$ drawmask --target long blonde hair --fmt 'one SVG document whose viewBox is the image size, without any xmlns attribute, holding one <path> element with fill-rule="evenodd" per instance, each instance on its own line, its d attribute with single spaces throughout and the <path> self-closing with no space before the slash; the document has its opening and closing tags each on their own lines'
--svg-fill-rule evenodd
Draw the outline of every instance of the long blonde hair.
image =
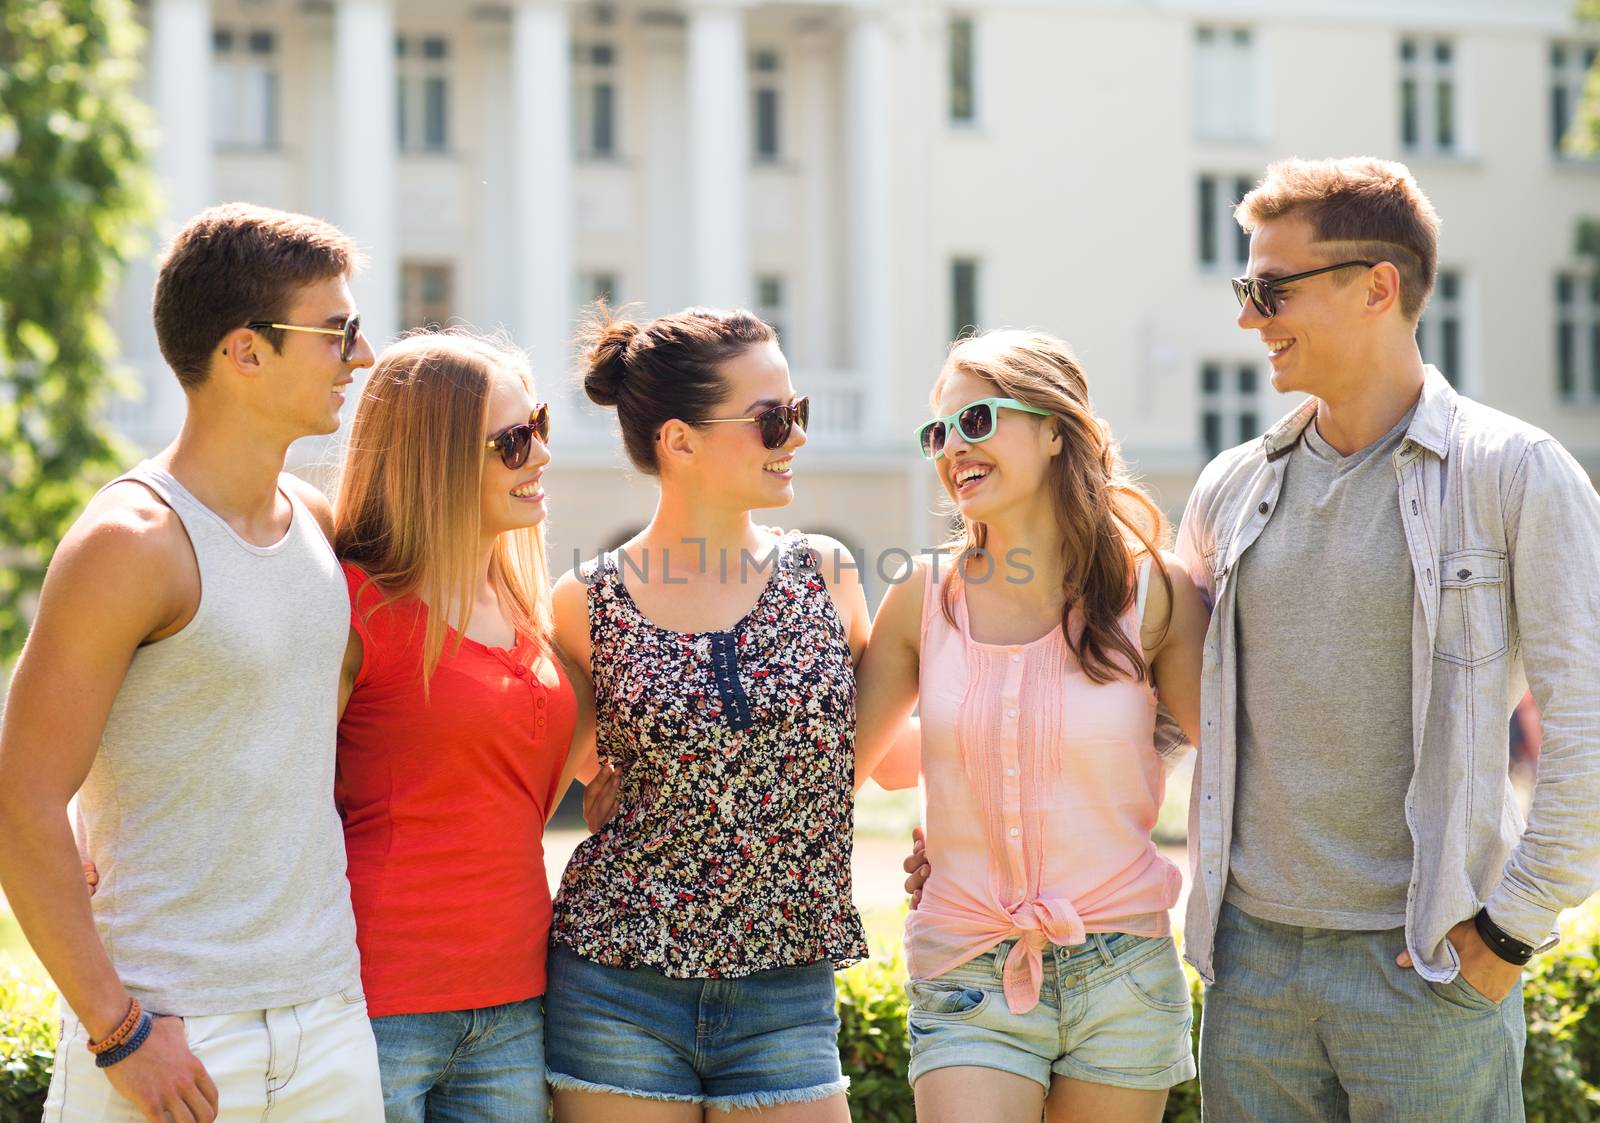
<svg viewBox="0 0 1600 1123">
<path fill-rule="evenodd" d="M 447 630 L 454 629 L 456 651 L 469 623 L 479 573 L 475 571 L 480 549 L 480 490 L 485 457 L 484 434 L 492 384 L 496 377 L 515 376 L 532 392 L 532 379 L 524 356 L 507 345 L 457 329 L 415 332 L 385 349 L 368 380 L 355 413 L 334 512 L 334 549 L 339 558 L 361 567 L 384 594 L 384 603 L 415 594 L 429 606 L 423 645 L 424 691 L 444 651 Z M 543 523 L 497 535 L 489 560 L 490 578 L 515 628 L 548 649 L 554 622 Z"/>
<path fill-rule="evenodd" d="M 957 341 L 950 350 L 932 391 L 935 404 L 946 380 L 963 372 L 991 384 L 1003 395 L 1047 411 L 1065 446 L 1048 469 L 1047 483 L 1063 539 L 1064 585 L 1063 631 L 1085 673 L 1093 682 L 1106 683 L 1123 674 L 1144 682 L 1148 675 L 1141 644 L 1130 640 L 1119 622 L 1135 596 L 1134 570 L 1139 556 L 1150 555 L 1170 593 L 1171 582 L 1159 551 L 1171 535 L 1168 520 L 1128 470 L 1105 422 L 1093 414 L 1085 377 L 1068 344 L 1054 337 L 1031 331 L 997 330 Z M 954 551 L 983 550 L 987 527 L 962 519 L 960 531 L 948 546 Z M 963 578 L 958 566 L 942 594 L 945 617 L 954 625 L 955 581 Z M 1073 611 L 1079 612 L 1083 627 L 1075 642 L 1069 624 Z"/>
</svg>

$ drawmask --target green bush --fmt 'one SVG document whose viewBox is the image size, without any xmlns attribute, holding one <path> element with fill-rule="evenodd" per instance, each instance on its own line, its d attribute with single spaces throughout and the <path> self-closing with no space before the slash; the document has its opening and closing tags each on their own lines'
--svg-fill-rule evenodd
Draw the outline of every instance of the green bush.
<svg viewBox="0 0 1600 1123">
<path fill-rule="evenodd" d="M 909 1054 L 909 1035 L 906 1023 L 908 1001 L 904 987 L 906 972 L 902 950 L 897 943 L 887 956 L 877 956 L 836 975 L 837 1008 L 840 1020 L 839 1045 L 842 1067 L 851 1080 L 849 1102 L 854 1123 L 914 1123 L 914 1104 L 907 1073 Z"/>
<path fill-rule="evenodd" d="M 1525 1002 L 1528 1031 L 1523 1083 L 1528 1123 L 1600 1123 L 1600 905 L 1599 901 L 1567 923 L 1563 943 L 1553 954 L 1537 959 L 1525 983 Z M 837 989 L 841 1023 L 840 1050 L 844 1070 L 851 1078 L 851 1112 L 856 1123 L 914 1123 L 913 1097 L 906 1079 L 909 1045 L 906 1025 L 905 966 L 897 942 L 889 951 L 839 974 Z M 1164 1117 L 1165 1123 L 1200 1123 L 1199 1080 L 1191 1080 L 1171 1090 Z M 1204 988 L 1190 971 L 1194 1013 L 1193 1043 L 1197 1057 Z"/>
<path fill-rule="evenodd" d="M 0 958 L 0 1123 L 32 1123 L 40 1119 L 51 1076 L 57 1026 L 54 992 L 5 958 Z"/>
</svg>

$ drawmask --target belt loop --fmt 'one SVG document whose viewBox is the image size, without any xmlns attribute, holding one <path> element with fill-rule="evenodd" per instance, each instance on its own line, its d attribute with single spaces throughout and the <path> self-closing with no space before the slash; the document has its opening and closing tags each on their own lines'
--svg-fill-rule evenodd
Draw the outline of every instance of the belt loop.
<svg viewBox="0 0 1600 1123">
<path fill-rule="evenodd" d="M 1115 962 L 1114 956 L 1109 946 L 1109 941 L 1106 933 L 1094 933 L 1091 938 L 1095 945 L 1105 966 L 1110 968 Z"/>
<path fill-rule="evenodd" d="M 1001 942 L 996 948 L 994 953 L 993 968 L 994 978 L 998 981 L 1003 981 L 1005 965 L 1011 950 L 1016 941 L 1012 940 L 1007 940 Z"/>
</svg>

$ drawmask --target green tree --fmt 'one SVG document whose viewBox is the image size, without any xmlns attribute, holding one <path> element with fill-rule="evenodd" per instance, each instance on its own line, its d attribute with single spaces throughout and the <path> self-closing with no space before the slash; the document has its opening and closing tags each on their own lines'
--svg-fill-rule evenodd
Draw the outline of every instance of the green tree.
<svg viewBox="0 0 1600 1123">
<path fill-rule="evenodd" d="M 154 197 L 145 152 L 145 115 L 130 91 L 142 34 L 127 0 L 3 0 L 0 4 L 0 481 L 0 667 L 14 658 L 27 631 L 27 609 L 56 543 L 95 487 L 109 477 L 124 452 L 103 424 L 104 405 L 117 384 L 116 345 L 105 311 L 121 266 L 141 246 Z"/>
</svg>

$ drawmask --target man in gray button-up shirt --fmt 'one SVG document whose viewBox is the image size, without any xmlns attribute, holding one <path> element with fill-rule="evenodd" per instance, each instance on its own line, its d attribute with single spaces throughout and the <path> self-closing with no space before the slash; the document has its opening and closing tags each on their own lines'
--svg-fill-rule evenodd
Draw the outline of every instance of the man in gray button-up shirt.
<svg viewBox="0 0 1600 1123">
<path fill-rule="evenodd" d="M 1178 550 L 1213 607 L 1203 675 L 1203 733 L 1191 812 L 1192 889 L 1185 928 L 1186 955 L 1210 984 L 1200 1062 L 1209 1119 L 1521 1119 L 1521 960 L 1553 943 L 1558 913 L 1585 900 L 1600 879 L 1600 500 L 1581 468 L 1549 434 L 1464 398 L 1420 358 L 1413 336 L 1434 277 L 1438 219 L 1405 167 L 1368 159 L 1277 164 L 1237 212 L 1251 239 L 1249 277 L 1236 282 L 1240 327 L 1262 338 L 1277 390 L 1311 396 L 1262 438 L 1222 454 L 1201 475 L 1182 523 Z M 1537 788 L 1525 823 L 1507 779 L 1509 713 L 1530 686 L 1546 723 Z M 1391 672 L 1393 644 L 1409 644 L 1409 678 Z"/>
</svg>

